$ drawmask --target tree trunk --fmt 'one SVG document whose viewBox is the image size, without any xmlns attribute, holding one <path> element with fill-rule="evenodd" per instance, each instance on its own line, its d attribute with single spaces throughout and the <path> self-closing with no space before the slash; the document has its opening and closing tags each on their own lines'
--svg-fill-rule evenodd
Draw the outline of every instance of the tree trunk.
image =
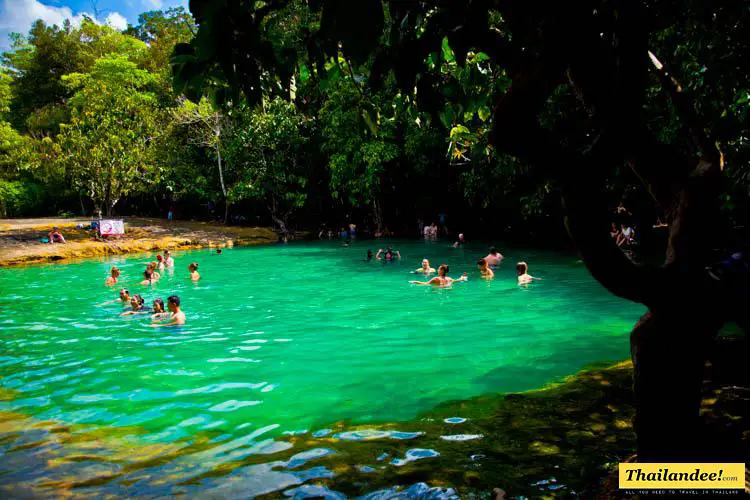
<svg viewBox="0 0 750 500">
<path fill-rule="evenodd" d="M 222 157 L 220 151 L 220 147 L 216 146 L 217 163 L 219 174 L 221 189 L 224 197 L 225 203 L 225 212 L 224 223 L 227 224 L 228 220 L 229 209 L 230 203 L 227 196 L 227 191 L 225 185 L 223 173 L 222 161 Z"/>
<path fill-rule="evenodd" d="M 86 215 L 85 204 L 84 206 L 83 198 L 81 194 L 79 194 L 79 199 L 81 210 L 81 216 L 85 217 Z"/>
</svg>

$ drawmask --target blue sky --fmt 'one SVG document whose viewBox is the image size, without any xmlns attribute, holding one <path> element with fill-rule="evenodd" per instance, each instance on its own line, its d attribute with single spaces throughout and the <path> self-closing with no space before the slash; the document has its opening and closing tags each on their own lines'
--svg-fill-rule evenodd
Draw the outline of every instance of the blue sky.
<svg viewBox="0 0 750 500">
<path fill-rule="evenodd" d="M 139 14 L 145 11 L 167 8 L 180 5 L 187 9 L 188 0 L 55 0 L 0 0 L 0 51 L 8 49 L 9 45 L 8 35 L 13 32 L 26 33 L 35 19 L 42 19 L 49 24 L 59 24 L 65 19 L 69 19 L 74 23 L 79 22 L 85 14 L 93 18 L 95 10 L 99 11 L 98 22 L 107 23 L 119 29 L 124 29 L 128 23 L 132 24 L 136 22 Z"/>
</svg>

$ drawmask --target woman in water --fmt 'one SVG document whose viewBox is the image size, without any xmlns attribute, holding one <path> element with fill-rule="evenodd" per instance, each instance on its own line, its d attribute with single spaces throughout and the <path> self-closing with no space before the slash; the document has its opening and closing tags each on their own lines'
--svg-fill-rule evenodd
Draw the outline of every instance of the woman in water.
<svg viewBox="0 0 750 500">
<path fill-rule="evenodd" d="M 525 262 L 518 262 L 516 266 L 518 283 L 519 285 L 523 284 L 527 284 L 535 280 L 541 280 L 541 278 L 537 278 L 532 276 L 528 274 L 528 264 Z"/>
<path fill-rule="evenodd" d="M 188 268 L 190 273 L 190 277 L 191 281 L 196 281 L 200 280 L 200 275 L 197 271 L 198 267 L 198 263 L 192 262 L 194 263 L 189 264 Z"/>
<path fill-rule="evenodd" d="M 160 298 L 158 298 L 153 301 L 152 319 L 160 319 L 168 316 L 170 314 L 165 310 L 164 301 Z"/>
<path fill-rule="evenodd" d="M 158 263 L 157 266 L 158 270 L 162 271 L 163 270 L 165 269 L 164 257 L 162 255 L 158 254 L 156 257 Z"/>
<path fill-rule="evenodd" d="M 490 280 L 494 278 L 494 271 L 490 268 L 486 259 L 482 258 L 477 261 L 477 265 L 480 272 L 482 278 Z"/>
<path fill-rule="evenodd" d="M 151 271 L 152 273 L 152 280 L 154 281 L 158 281 L 161 277 L 160 273 L 157 272 L 158 265 L 157 262 L 152 262 L 148 264 L 147 265 L 147 269 Z"/>
<path fill-rule="evenodd" d="M 391 244 L 385 251 L 383 249 L 379 249 L 378 253 L 377 253 L 375 258 L 378 260 L 382 260 L 383 259 L 388 262 L 394 261 L 396 259 L 401 259 L 400 251 L 394 251 Z"/>
<path fill-rule="evenodd" d="M 457 282 L 462 282 L 469 281 L 466 272 L 458 279 L 454 279 L 447 276 L 447 273 L 449 269 L 447 265 L 444 264 L 438 267 L 438 276 L 437 276 L 426 282 L 414 281 L 410 281 L 411 284 L 422 285 L 431 285 L 441 287 L 448 287 Z"/>
<path fill-rule="evenodd" d="M 153 278 L 152 273 L 150 269 L 146 269 L 144 272 L 144 280 L 139 283 L 142 285 L 152 285 L 154 281 Z"/>
<path fill-rule="evenodd" d="M 421 267 L 415 270 L 416 271 L 413 272 L 427 275 L 437 272 L 436 271 L 435 269 L 431 267 L 429 260 L 426 258 L 422 260 Z"/>
<path fill-rule="evenodd" d="M 174 260 L 171 255 L 171 253 L 169 250 L 165 250 L 164 253 L 164 263 L 165 267 L 169 268 L 170 267 L 174 267 Z"/>
<path fill-rule="evenodd" d="M 132 309 L 121 314 L 121 316 L 124 316 L 136 314 L 141 314 L 148 313 L 148 311 L 144 311 L 144 305 L 145 301 L 141 295 L 135 294 L 137 295 L 132 296 L 130 302 Z"/>
<path fill-rule="evenodd" d="M 120 276 L 120 269 L 115 266 L 114 265 L 111 269 L 111 275 L 107 278 L 105 282 L 105 286 L 112 286 L 116 284 L 117 284 L 119 276 Z"/>
</svg>

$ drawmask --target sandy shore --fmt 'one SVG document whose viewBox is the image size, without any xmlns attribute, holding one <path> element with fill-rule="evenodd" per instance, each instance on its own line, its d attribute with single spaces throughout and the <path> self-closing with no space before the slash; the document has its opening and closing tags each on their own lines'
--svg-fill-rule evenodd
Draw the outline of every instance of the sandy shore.
<svg viewBox="0 0 750 500">
<path fill-rule="evenodd" d="M 90 219 L 70 218 L 0 219 L 0 267 L 54 262 L 64 260 L 169 249 L 184 249 L 204 247 L 266 244 L 276 242 L 276 234 L 269 228 L 224 226 L 220 224 L 190 221 L 169 221 L 161 219 L 135 218 L 125 217 L 126 235 L 104 242 L 95 240 L 93 231 L 75 229 L 76 224 L 89 224 Z M 45 244 L 41 242 L 54 226 L 58 226 L 66 239 L 67 244 Z"/>
</svg>

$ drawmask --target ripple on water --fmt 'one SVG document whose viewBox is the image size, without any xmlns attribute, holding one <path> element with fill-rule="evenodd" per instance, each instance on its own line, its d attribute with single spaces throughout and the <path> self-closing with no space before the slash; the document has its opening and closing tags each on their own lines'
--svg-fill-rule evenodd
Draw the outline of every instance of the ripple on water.
<svg viewBox="0 0 750 500">
<path fill-rule="evenodd" d="M 467 420 L 466 418 L 458 417 L 450 417 L 445 419 L 444 420 L 445 423 L 454 424 L 458 424 L 466 422 Z"/>
<path fill-rule="evenodd" d="M 418 437 L 424 435 L 424 432 L 409 432 L 369 429 L 363 429 L 361 430 L 344 432 L 335 434 L 333 437 L 337 439 L 356 441 L 362 441 L 378 439 L 393 439 L 402 440 L 413 439 Z"/>
<path fill-rule="evenodd" d="M 229 400 L 222 403 L 220 403 L 209 408 L 210 411 L 219 412 L 231 412 L 244 407 L 251 406 L 255 406 L 260 404 L 263 402 L 258 400 L 248 401 Z"/>
<path fill-rule="evenodd" d="M 399 467 L 411 462 L 424 459 L 436 457 L 440 455 L 440 453 L 432 449 L 415 448 L 413 449 L 409 449 L 405 454 L 404 458 L 394 458 L 391 462 L 392 465 Z"/>
<path fill-rule="evenodd" d="M 483 438 L 483 434 L 458 434 L 456 435 L 443 435 L 439 438 L 448 441 L 464 441 L 475 440 Z"/>
</svg>

